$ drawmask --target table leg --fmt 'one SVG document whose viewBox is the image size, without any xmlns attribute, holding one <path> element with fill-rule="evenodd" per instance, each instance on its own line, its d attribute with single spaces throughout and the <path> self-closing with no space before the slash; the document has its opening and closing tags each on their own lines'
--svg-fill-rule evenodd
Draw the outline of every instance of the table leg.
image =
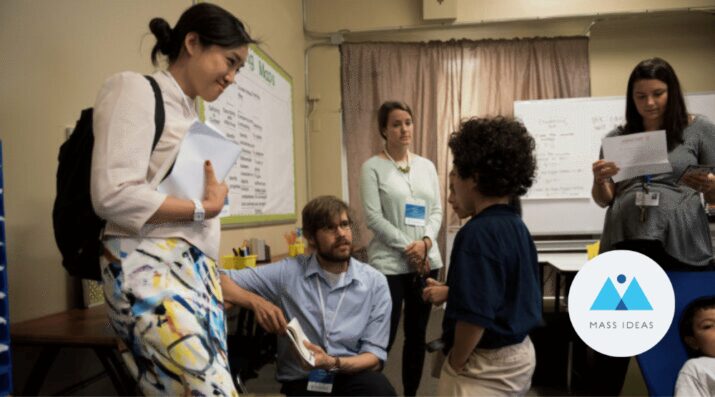
<svg viewBox="0 0 715 397">
<path fill-rule="evenodd" d="M 123 365 L 115 354 L 115 348 L 94 348 L 95 352 L 106 371 L 112 383 L 119 395 L 132 395 L 136 393 L 132 386 L 135 382 L 131 378 L 124 369 Z"/>
<path fill-rule="evenodd" d="M 560 312 L 560 306 L 561 284 L 561 273 L 557 270 L 554 275 L 555 279 L 555 312 L 558 313 Z"/>
<path fill-rule="evenodd" d="M 37 360 L 31 371 L 22 391 L 22 395 L 38 395 L 49 371 L 59 352 L 60 347 L 54 346 L 43 347 Z"/>
<path fill-rule="evenodd" d="M 570 290 L 571 285 L 575 277 L 575 273 L 570 273 L 565 276 L 565 287 L 564 300 L 567 307 L 568 305 L 568 294 Z"/>
</svg>

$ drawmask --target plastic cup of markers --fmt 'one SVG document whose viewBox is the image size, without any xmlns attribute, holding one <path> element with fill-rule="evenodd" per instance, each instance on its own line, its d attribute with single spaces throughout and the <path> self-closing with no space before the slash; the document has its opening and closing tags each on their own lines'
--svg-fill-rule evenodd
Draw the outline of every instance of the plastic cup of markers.
<svg viewBox="0 0 715 397">
<path fill-rule="evenodd" d="M 304 254 L 304 245 L 301 243 L 298 243 L 294 244 L 289 244 L 288 249 L 288 256 L 293 257 Z"/>
<path fill-rule="evenodd" d="M 226 255 L 221 257 L 220 264 L 222 268 L 230 270 L 239 270 L 248 267 L 256 267 L 257 255 L 251 255 L 243 257 L 231 255 Z"/>
</svg>

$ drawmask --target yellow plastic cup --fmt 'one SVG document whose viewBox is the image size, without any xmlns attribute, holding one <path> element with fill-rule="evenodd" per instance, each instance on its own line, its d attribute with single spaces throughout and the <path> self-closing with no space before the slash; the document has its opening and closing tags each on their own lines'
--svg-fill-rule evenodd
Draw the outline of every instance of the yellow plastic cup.
<svg viewBox="0 0 715 397">
<path fill-rule="evenodd" d="M 586 245 L 588 261 L 594 258 L 598 255 L 600 248 L 600 240 L 598 240 L 592 244 Z"/>
<path fill-rule="evenodd" d="M 295 256 L 304 254 L 304 245 L 301 243 L 297 243 L 293 244 L 289 244 L 288 249 L 288 256 L 291 257 L 295 257 Z"/>
<path fill-rule="evenodd" d="M 256 263 L 257 255 L 251 255 L 244 257 L 237 256 L 231 255 L 226 255 L 221 257 L 220 262 L 220 266 L 225 269 L 232 270 L 239 270 L 248 267 L 256 267 Z"/>
</svg>

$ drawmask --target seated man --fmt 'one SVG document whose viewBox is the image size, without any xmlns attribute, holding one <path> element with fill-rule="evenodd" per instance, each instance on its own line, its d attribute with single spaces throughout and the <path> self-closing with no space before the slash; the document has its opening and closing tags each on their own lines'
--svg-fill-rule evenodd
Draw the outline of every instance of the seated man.
<svg viewBox="0 0 715 397">
<path fill-rule="evenodd" d="M 386 348 L 389 335 L 391 300 L 385 276 L 369 266 L 351 257 L 352 239 L 351 221 L 348 205 L 333 196 L 322 196 L 310 201 L 302 211 L 303 232 L 313 251 L 312 255 L 289 258 L 281 262 L 257 267 L 223 272 L 221 282 L 225 301 L 253 310 L 260 325 L 268 331 L 284 335 L 278 338 L 277 380 L 283 384 L 281 392 L 287 395 L 325 395 L 325 390 L 334 395 L 396 395 L 395 390 L 381 372 L 377 372 L 387 357 Z M 285 336 L 286 318 L 298 320 L 310 343 L 305 344 L 315 355 L 315 364 L 312 368 L 295 352 L 290 340 Z"/>
</svg>

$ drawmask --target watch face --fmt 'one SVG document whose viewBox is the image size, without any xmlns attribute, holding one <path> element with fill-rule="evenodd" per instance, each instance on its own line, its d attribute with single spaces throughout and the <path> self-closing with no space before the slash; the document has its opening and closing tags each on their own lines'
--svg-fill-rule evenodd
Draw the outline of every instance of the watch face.
<svg viewBox="0 0 715 397">
<path fill-rule="evenodd" d="M 201 203 L 197 200 L 193 200 L 194 204 L 194 209 L 193 220 L 196 221 L 203 221 L 205 218 L 205 211 Z"/>
</svg>

